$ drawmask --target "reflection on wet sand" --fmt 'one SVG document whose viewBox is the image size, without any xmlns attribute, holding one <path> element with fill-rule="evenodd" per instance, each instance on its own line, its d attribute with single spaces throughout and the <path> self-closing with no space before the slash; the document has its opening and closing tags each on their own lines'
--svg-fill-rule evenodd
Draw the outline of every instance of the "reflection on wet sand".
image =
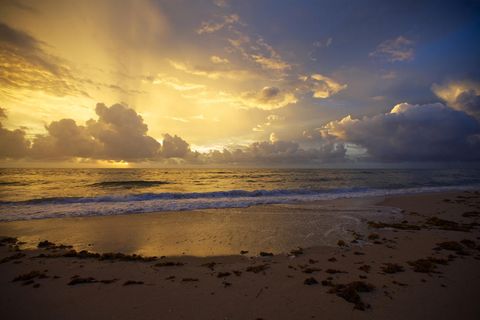
<svg viewBox="0 0 480 320">
<path fill-rule="evenodd" d="M 0 234 L 18 236 L 30 246 L 35 246 L 39 241 L 47 239 L 56 243 L 72 244 L 77 250 L 85 249 L 89 251 L 135 253 L 151 256 L 168 256 L 183 255 L 206 256 L 239 254 L 241 250 L 247 250 L 253 255 L 263 250 L 276 253 L 287 252 L 294 248 L 336 244 L 339 239 L 352 239 L 352 230 L 361 232 L 365 225 L 361 221 L 380 218 L 389 219 L 399 215 L 395 209 L 374 206 L 376 199 L 348 199 L 310 203 L 283 205 L 257 206 L 245 209 L 220 209 L 196 211 L 172 212 L 103 217 L 51 219 L 43 220 L 0 223 Z"/>
</svg>

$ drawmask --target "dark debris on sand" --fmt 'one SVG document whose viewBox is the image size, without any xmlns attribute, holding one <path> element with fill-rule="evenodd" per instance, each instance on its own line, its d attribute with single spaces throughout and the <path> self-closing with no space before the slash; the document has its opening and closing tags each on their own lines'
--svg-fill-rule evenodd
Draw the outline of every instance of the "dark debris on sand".
<svg viewBox="0 0 480 320">
<path fill-rule="evenodd" d="M 384 263 L 384 266 L 381 267 L 381 269 L 384 273 L 391 274 L 402 272 L 404 272 L 404 270 L 403 266 L 400 265 L 395 263 Z"/>
<path fill-rule="evenodd" d="M 113 283 L 117 281 L 117 279 L 112 279 L 98 280 L 92 277 L 85 277 L 73 276 L 71 280 L 68 284 L 70 286 L 82 284 L 87 284 L 96 283 L 109 284 Z"/>
<path fill-rule="evenodd" d="M 248 272 L 259 273 L 264 271 L 270 268 L 271 267 L 267 264 L 262 264 L 260 265 L 256 265 L 247 267 L 246 270 Z"/>
<path fill-rule="evenodd" d="M 305 279 L 304 282 L 305 285 L 314 285 L 318 284 L 318 281 L 313 277 L 312 277 Z"/>
<path fill-rule="evenodd" d="M 0 260 L 0 264 L 1 264 L 16 260 L 23 258 L 26 256 L 24 253 L 19 252 L 9 256 L 8 256 Z"/>
<path fill-rule="evenodd" d="M 429 258 L 425 258 L 407 262 L 412 268 L 413 268 L 414 272 L 425 273 L 434 273 L 437 267 L 437 265 L 446 265 L 448 264 L 448 260 L 440 258 L 428 257 Z"/>
<path fill-rule="evenodd" d="M 370 308 L 370 304 L 364 303 L 359 294 L 360 293 L 373 291 L 376 288 L 371 284 L 369 284 L 362 281 L 354 281 L 347 284 L 335 284 L 331 283 L 332 287 L 328 292 L 333 293 L 347 301 L 354 304 L 354 309 L 363 310 Z"/>
<path fill-rule="evenodd" d="M 30 272 L 25 274 L 19 275 L 12 280 L 13 282 L 22 281 L 29 281 L 35 279 L 43 279 L 48 278 L 48 274 L 47 276 L 45 272 L 34 270 Z"/>
<path fill-rule="evenodd" d="M 181 262 L 159 262 L 161 263 L 157 263 L 153 266 L 158 267 L 167 267 L 182 266 L 185 264 Z"/>
<path fill-rule="evenodd" d="M 128 280 L 122 284 L 124 285 L 122 286 L 138 285 L 142 285 L 145 283 L 142 281 L 136 281 L 132 280 Z"/>
</svg>

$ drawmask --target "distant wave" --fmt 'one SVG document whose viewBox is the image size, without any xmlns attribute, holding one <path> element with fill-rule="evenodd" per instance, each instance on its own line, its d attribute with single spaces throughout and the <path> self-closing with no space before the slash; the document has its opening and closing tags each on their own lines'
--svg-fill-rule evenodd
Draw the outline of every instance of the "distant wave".
<svg viewBox="0 0 480 320">
<path fill-rule="evenodd" d="M 0 186 L 22 186 L 27 185 L 26 183 L 22 182 L 12 182 L 4 181 L 0 181 Z"/>
<path fill-rule="evenodd" d="M 169 184 L 171 183 L 166 181 L 146 180 L 131 180 L 129 181 L 104 181 L 91 184 L 90 186 L 96 187 L 111 188 L 133 188 L 150 187 L 160 185 Z"/>
<path fill-rule="evenodd" d="M 252 197 L 252 198 L 269 196 L 276 197 L 298 195 L 312 195 L 327 192 L 327 190 L 319 191 L 321 190 L 297 189 L 278 189 L 276 190 L 257 190 L 253 191 L 239 190 L 204 192 L 176 193 L 177 192 L 154 193 L 146 193 L 122 195 L 111 195 L 91 197 L 52 197 L 32 199 L 31 200 L 6 202 L 0 201 L 0 204 L 40 204 L 44 203 L 57 204 L 100 202 L 126 202 L 137 201 L 160 200 L 191 199 L 233 198 L 246 197 Z M 351 188 L 349 189 L 340 189 L 345 192 L 363 190 L 358 188 Z"/>
</svg>

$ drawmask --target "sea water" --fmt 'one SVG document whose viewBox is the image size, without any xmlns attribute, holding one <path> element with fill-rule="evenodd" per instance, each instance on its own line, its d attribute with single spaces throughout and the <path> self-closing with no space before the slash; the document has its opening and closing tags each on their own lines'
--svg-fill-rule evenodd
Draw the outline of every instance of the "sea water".
<svg viewBox="0 0 480 320">
<path fill-rule="evenodd" d="M 0 221 L 9 221 L 51 218 L 96 216 L 219 208 L 235 208 L 266 204 L 298 203 L 330 199 L 441 191 L 474 189 L 480 187 L 480 169 L 345 169 L 245 169 L 0 169 Z"/>
</svg>

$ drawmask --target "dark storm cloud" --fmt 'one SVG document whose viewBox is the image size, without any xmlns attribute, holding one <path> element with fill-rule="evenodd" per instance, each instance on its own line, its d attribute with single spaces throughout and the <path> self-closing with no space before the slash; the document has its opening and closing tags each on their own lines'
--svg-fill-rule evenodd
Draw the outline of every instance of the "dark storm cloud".
<svg viewBox="0 0 480 320">
<path fill-rule="evenodd" d="M 142 117 L 132 109 L 120 104 L 116 104 L 108 107 L 100 103 L 96 107 L 96 112 L 98 116 L 98 120 L 89 120 L 87 123 L 87 129 L 93 138 L 103 145 L 101 156 L 106 159 L 123 160 L 132 160 L 152 158 L 156 156 L 160 147 L 160 143 L 153 138 L 147 135 L 148 127 L 144 122 Z"/>
<path fill-rule="evenodd" d="M 21 158 L 26 157 L 30 143 L 26 138 L 26 131 L 19 129 L 13 130 L 9 130 L 4 128 L 0 121 L 0 158 Z M 0 108 L 0 118 L 7 118 L 5 109 Z"/>
<path fill-rule="evenodd" d="M 460 109 L 476 118 L 476 119 L 480 121 L 480 95 L 477 94 L 477 92 L 471 89 L 463 92 L 458 95 L 456 99 L 456 103 L 460 108 Z"/>
<path fill-rule="evenodd" d="M 412 105 L 403 103 L 394 107 L 390 113 L 380 114 L 370 117 L 364 117 L 360 119 L 354 119 L 349 116 L 341 120 L 331 122 L 322 129 L 344 141 L 353 143 L 366 149 L 371 161 L 393 161 L 397 162 L 408 161 L 451 161 L 480 160 L 480 123 L 466 113 L 452 109 L 440 103 L 421 105 Z"/>
<path fill-rule="evenodd" d="M 97 120 L 92 119 L 88 121 L 85 126 L 79 125 L 72 119 L 63 119 L 53 122 L 46 126 L 47 134 L 35 137 L 31 148 L 25 155 L 35 159 L 65 159 L 75 157 L 108 160 L 114 160 L 137 161 L 158 158 L 161 144 L 147 134 L 148 128 L 142 117 L 133 110 L 121 104 L 116 104 L 108 107 L 100 103 L 96 105 Z"/>
<path fill-rule="evenodd" d="M 191 152 L 189 144 L 184 140 L 176 135 L 172 136 L 169 134 L 165 134 L 161 151 L 161 155 L 166 158 L 187 158 Z"/>
<path fill-rule="evenodd" d="M 18 48 L 29 50 L 38 50 L 39 45 L 42 45 L 39 41 L 28 34 L 22 31 L 14 29 L 5 24 L 0 21 L 0 43 L 12 45 Z"/>
<path fill-rule="evenodd" d="M 13 28 L 5 24 L 0 22 L 0 58 L 3 62 L 0 71 L 0 83 L 4 88 L 19 89 L 40 90 L 51 93 L 58 96 L 73 94 L 86 95 L 73 84 L 75 80 L 68 69 L 60 59 L 45 52 L 43 43 L 25 32 Z"/>
<path fill-rule="evenodd" d="M 295 166 L 342 162 L 346 160 L 345 156 L 346 150 L 343 144 L 339 143 L 328 143 L 317 145 L 317 148 L 304 149 L 298 142 L 292 141 L 272 140 L 274 141 L 267 141 L 255 142 L 247 146 L 246 148 L 220 151 L 213 151 L 202 155 L 203 161 L 207 163 L 220 164 L 258 164 L 263 165 L 276 164 L 297 165 Z"/>
</svg>

